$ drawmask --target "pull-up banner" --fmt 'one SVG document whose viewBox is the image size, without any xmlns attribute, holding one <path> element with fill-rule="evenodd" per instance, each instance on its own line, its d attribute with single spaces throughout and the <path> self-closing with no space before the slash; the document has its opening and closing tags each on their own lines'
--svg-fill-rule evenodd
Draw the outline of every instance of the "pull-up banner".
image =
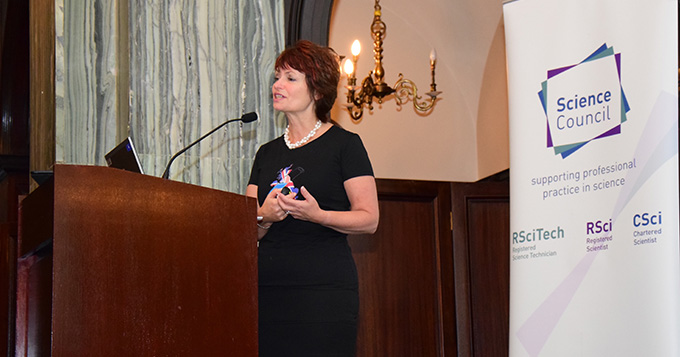
<svg viewBox="0 0 680 357">
<path fill-rule="evenodd" d="M 622 1 L 618 0 L 517 0 L 503 4 L 508 68 L 510 126 L 511 239 L 510 356 L 680 356 L 680 252 L 678 230 L 678 73 L 677 0 Z"/>
</svg>

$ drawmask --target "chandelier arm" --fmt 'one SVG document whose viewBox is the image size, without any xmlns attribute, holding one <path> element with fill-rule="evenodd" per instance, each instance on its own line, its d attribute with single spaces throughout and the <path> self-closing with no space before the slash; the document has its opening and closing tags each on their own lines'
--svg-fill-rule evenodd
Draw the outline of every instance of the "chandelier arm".
<svg viewBox="0 0 680 357">
<path fill-rule="evenodd" d="M 348 103 L 352 105 L 357 107 L 361 107 L 363 103 L 363 94 L 360 90 L 360 92 L 355 94 L 355 90 L 352 90 L 348 95 Z"/>
<path fill-rule="evenodd" d="M 359 121 L 361 118 L 363 114 L 363 106 L 347 106 L 348 113 L 350 114 L 351 119 L 355 121 Z"/>
<path fill-rule="evenodd" d="M 434 105 L 436 97 L 432 97 L 428 100 L 423 101 L 421 96 L 418 95 L 416 84 L 411 80 L 403 78 L 403 76 L 400 72 L 398 81 L 394 84 L 395 94 L 395 100 L 399 106 L 411 99 L 415 109 L 422 112 L 430 110 Z"/>
</svg>

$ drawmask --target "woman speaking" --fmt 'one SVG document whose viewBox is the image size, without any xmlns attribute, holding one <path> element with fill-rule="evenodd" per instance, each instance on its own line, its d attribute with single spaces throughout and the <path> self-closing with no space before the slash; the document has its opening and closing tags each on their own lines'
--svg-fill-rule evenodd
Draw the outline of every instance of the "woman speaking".
<svg viewBox="0 0 680 357">
<path fill-rule="evenodd" d="M 283 136 L 261 146 L 256 154 L 246 195 L 258 199 L 259 275 L 259 356 L 354 356 L 356 352 L 357 325 L 359 304 L 357 272 L 346 235 L 372 233 L 377 229 L 379 215 L 375 180 L 367 153 L 359 136 L 331 123 L 330 112 L 336 98 L 340 74 L 338 57 L 332 49 L 319 46 L 308 41 L 301 41 L 280 54 L 275 64 L 275 81 L 272 87 L 274 109 L 284 113 L 288 123 Z"/>
</svg>

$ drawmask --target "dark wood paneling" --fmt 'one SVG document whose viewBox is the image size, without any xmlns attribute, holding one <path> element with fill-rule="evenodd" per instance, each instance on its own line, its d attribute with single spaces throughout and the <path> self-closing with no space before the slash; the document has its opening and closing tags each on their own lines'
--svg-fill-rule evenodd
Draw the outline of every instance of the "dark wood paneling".
<svg viewBox="0 0 680 357">
<path fill-rule="evenodd" d="M 16 255 L 17 235 L 18 197 L 28 192 L 29 116 L 29 1 L 19 1 L 0 0 L 0 175 L 0 355 L 15 356 L 14 337 L 16 302 L 16 273 L 17 259 Z"/>
<path fill-rule="evenodd" d="M 29 39 L 28 13 L 29 9 L 27 1 L 16 1 L 0 0 L 0 122 L 0 155 L 28 155 L 29 105 Z"/>
<path fill-rule="evenodd" d="M 14 356 L 14 335 L 16 303 L 16 296 L 17 236 L 18 204 L 20 196 L 27 194 L 28 190 L 28 160 L 27 156 L 0 155 L 0 355 Z"/>
<path fill-rule="evenodd" d="M 357 356 L 430 356 L 455 355 L 455 325 L 453 319 L 453 304 L 451 250 L 449 218 L 450 206 L 448 185 L 444 183 L 386 180 L 378 180 L 380 211 L 380 223 L 377 231 L 374 235 L 351 236 L 350 240 L 359 273 L 361 303 Z"/>
<path fill-rule="evenodd" d="M 14 356 L 14 330 L 15 308 L 15 301 L 16 261 L 16 224 L 0 223 L 0 355 Z"/>
<path fill-rule="evenodd" d="M 29 0 L 30 72 L 30 170 L 46 170 L 51 168 L 55 161 L 55 87 L 54 83 L 55 65 L 55 23 L 54 0 Z M 38 185 L 32 182 L 31 189 L 35 189 Z"/>
<path fill-rule="evenodd" d="M 458 326 L 458 340 L 459 356 L 508 356 L 509 306 L 509 192 L 508 181 L 502 182 L 456 183 L 452 184 L 453 228 L 456 293 L 456 318 Z"/>
<path fill-rule="evenodd" d="M 51 304 L 52 298 L 52 269 L 53 259 L 51 255 L 51 245 L 46 245 L 32 255 L 27 257 L 18 259 L 17 278 L 17 293 L 16 356 L 51 356 L 51 338 L 50 319 L 45 317 L 51 315 L 52 308 Z"/>
<path fill-rule="evenodd" d="M 0 155 L 0 223 L 10 222 L 16 226 L 18 211 L 18 202 L 19 196 L 24 195 L 28 193 L 28 156 Z"/>
</svg>

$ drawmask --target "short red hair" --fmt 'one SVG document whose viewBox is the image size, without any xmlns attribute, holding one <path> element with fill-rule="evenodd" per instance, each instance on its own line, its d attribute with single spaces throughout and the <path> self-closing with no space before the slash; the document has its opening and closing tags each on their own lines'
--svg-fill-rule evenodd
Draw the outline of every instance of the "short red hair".
<svg viewBox="0 0 680 357">
<path fill-rule="evenodd" d="M 323 47 L 307 40 L 300 40 L 293 46 L 286 49 L 280 54 L 275 63 L 275 70 L 287 68 L 291 68 L 305 74 L 306 79 L 306 83 L 315 101 L 315 113 L 318 119 L 325 123 L 330 121 L 330 111 L 337 97 L 337 88 L 340 77 L 340 68 L 338 56 L 334 50 L 329 47 Z"/>
</svg>

